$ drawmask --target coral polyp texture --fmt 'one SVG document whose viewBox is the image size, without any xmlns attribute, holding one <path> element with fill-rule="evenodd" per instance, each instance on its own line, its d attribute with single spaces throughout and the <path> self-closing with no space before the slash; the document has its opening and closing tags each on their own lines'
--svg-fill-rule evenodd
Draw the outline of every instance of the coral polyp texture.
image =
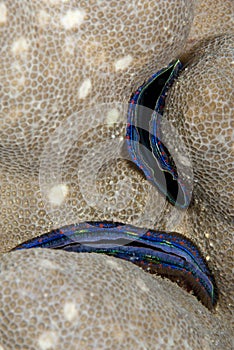
<svg viewBox="0 0 234 350">
<path fill-rule="evenodd" d="M 2 214 L 1 227 L 3 234 L 0 239 L 6 251 L 9 247 L 9 234 L 16 244 L 22 238 L 30 238 L 42 231 L 72 222 L 90 219 L 105 219 L 140 224 L 142 213 L 152 193 L 143 177 L 124 160 L 117 162 L 117 157 L 112 154 L 112 163 L 106 158 L 107 148 L 113 151 L 121 147 L 112 140 L 124 135 L 125 114 L 123 110 L 123 103 L 127 103 L 132 92 L 145 78 L 167 64 L 178 54 L 185 44 L 191 26 L 195 1 L 174 0 L 169 2 L 161 1 L 91 1 L 2 1 L 0 9 L 1 60 L 0 65 L 1 93 L 0 134 L 1 164 L 1 210 Z M 49 141 L 51 149 L 59 142 L 61 158 L 51 152 L 48 162 L 40 172 L 44 178 L 49 169 L 59 168 L 62 180 L 51 184 L 46 183 L 45 190 L 41 191 L 39 180 L 40 163 L 43 159 L 43 150 Z M 102 194 L 101 212 L 97 207 L 97 203 L 87 199 L 86 192 L 82 191 L 80 177 L 84 179 L 96 171 L 95 162 L 98 168 L 94 190 Z M 99 148 L 105 140 L 111 141 L 103 150 Z M 87 154 L 88 150 L 95 152 L 94 160 Z M 157 206 L 157 194 L 155 190 L 155 198 L 151 207 Z M 63 147 L 71 146 L 63 157 Z M 54 134 L 59 128 L 63 131 L 62 135 Z M 78 168 L 86 171 L 78 177 Z M 156 221 L 152 212 L 151 218 L 151 225 Z M 105 110 L 100 107 L 105 102 Z"/>
<path fill-rule="evenodd" d="M 199 47 L 189 63 L 188 68 L 181 75 L 170 91 L 164 116 L 170 121 L 172 125 L 176 125 L 181 137 L 190 150 L 190 156 L 193 164 L 194 178 L 194 199 L 188 211 L 189 218 L 192 234 L 196 236 L 211 260 L 217 274 L 219 288 L 221 294 L 220 303 L 225 313 L 228 309 L 231 313 L 233 306 L 233 287 L 234 283 L 233 276 L 233 223 L 234 211 L 233 190 L 234 186 L 233 167 L 233 117 L 234 113 L 233 96 L 233 88 L 234 84 L 232 63 L 234 39 L 232 35 L 218 37 Z"/>
<path fill-rule="evenodd" d="M 193 43 L 206 37 L 211 37 L 222 33 L 233 32 L 233 21 L 234 5 L 233 0 L 225 0 L 227 1 L 219 0 L 214 1 L 212 0 L 196 0 L 195 15 L 193 25 L 189 34 L 188 43 L 188 47 Z"/>
<path fill-rule="evenodd" d="M 233 75 L 233 51 L 234 39 L 233 35 L 228 35 L 224 36 L 219 36 L 200 46 L 196 50 L 188 63 L 188 68 L 184 70 L 170 91 L 168 97 L 164 117 L 173 124 L 179 126 L 178 131 L 184 141 L 190 148 L 190 155 L 194 164 L 193 169 L 195 181 L 195 196 L 201 198 L 212 208 L 214 212 L 219 213 L 229 218 L 234 215 L 232 192 L 234 184 L 232 164 L 233 160 L 233 117 L 234 107 L 232 95 L 234 82 Z M 215 187 L 211 189 L 209 185 L 211 181 Z"/>
<path fill-rule="evenodd" d="M 233 1 L 149 0 L 95 1 L 40 0 L 0 1 L 0 253 L 0 350 L 96 349 L 100 350 L 119 349 L 192 349 L 231 350 L 231 317 L 233 310 L 233 204 L 232 199 L 233 177 L 233 159 L 232 136 L 233 102 L 231 97 L 233 88 L 233 27 L 231 14 Z M 180 232 L 193 240 L 201 250 L 217 282 L 219 298 L 216 310 L 212 313 L 193 296 L 166 279 L 151 276 L 130 263 L 95 254 L 79 254 L 41 249 L 6 253 L 18 244 L 56 228 L 86 220 L 112 220 L 149 228 Z M 186 168 L 188 158 L 192 167 L 193 198 L 186 212 L 171 206 L 134 166 L 130 160 L 124 142 L 128 104 L 131 94 L 153 74 L 178 57 L 187 65 L 169 91 L 163 116 L 177 137 L 172 137 L 166 132 L 165 139 Z"/>
<path fill-rule="evenodd" d="M 125 349 L 174 350 L 226 349 L 230 348 L 230 341 L 224 325 L 199 303 L 192 304 L 196 299 L 188 294 L 171 282 L 156 278 L 143 272 L 139 268 L 120 260 L 95 254 L 80 254 L 42 249 L 36 249 L 14 253 L 11 253 L 2 258 L 0 265 L 0 279 L 2 290 L 0 297 L 1 314 L 0 323 L 0 346 L 3 342 L 3 349 L 59 350 L 65 349 L 100 349 L 104 350 L 111 349 L 116 350 Z M 218 335 L 222 332 L 222 338 Z"/>
</svg>

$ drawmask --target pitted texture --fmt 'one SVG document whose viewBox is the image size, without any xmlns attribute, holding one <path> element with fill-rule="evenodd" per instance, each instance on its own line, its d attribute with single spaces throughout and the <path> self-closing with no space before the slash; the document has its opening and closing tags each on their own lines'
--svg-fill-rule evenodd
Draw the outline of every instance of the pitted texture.
<svg viewBox="0 0 234 350">
<path fill-rule="evenodd" d="M 54 0 L 32 1 L 11 1 L 0 1 L 0 33 L 1 51 L 0 74 L 1 79 L 0 142 L 0 232 L 0 250 L 5 251 L 24 241 L 59 225 L 85 219 L 111 219 L 150 226 L 158 222 L 154 215 L 159 215 L 161 220 L 178 219 L 178 212 L 171 213 L 171 208 L 161 211 L 160 195 L 155 194 L 138 171 L 120 157 L 118 161 L 102 162 L 95 182 L 98 193 L 103 193 L 105 201 L 98 204 L 108 210 L 103 215 L 87 202 L 78 182 L 76 161 L 79 157 L 77 149 L 85 156 L 87 151 L 86 143 L 96 149 L 95 139 L 110 140 L 124 136 L 124 127 L 117 108 L 112 105 L 112 101 L 128 101 L 130 94 L 153 73 L 165 66 L 181 51 L 193 16 L 193 5 L 199 1 L 95 1 L 74 1 Z M 189 210 L 180 226 L 180 231 L 194 239 L 210 261 L 211 270 L 215 269 L 221 291 L 221 301 L 217 310 L 222 317 L 222 321 L 217 321 L 193 297 L 189 303 L 186 322 L 181 321 L 183 313 L 178 305 L 180 300 L 190 298 L 176 286 L 167 285 L 162 291 L 165 296 L 157 310 L 162 310 L 162 306 L 171 305 L 171 299 L 175 300 L 174 311 L 167 317 L 168 308 L 161 318 L 151 316 L 153 301 L 150 305 L 150 313 L 142 315 L 143 305 L 137 314 L 144 329 L 152 319 L 149 341 L 152 333 L 162 328 L 159 338 L 165 340 L 165 349 L 186 349 L 192 344 L 200 349 L 231 349 L 229 335 L 225 332 L 228 325 L 225 313 L 231 311 L 230 301 L 233 295 L 228 280 L 233 263 L 232 231 L 217 210 L 208 203 L 199 200 L 199 190 L 194 207 Z M 60 306 L 56 302 L 49 309 L 45 294 L 40 294 L 35 285 L 45 288 L 52 301 L 55 294 L 69 301 L 64 308 L 70 323 L 77 311 L 69 297 L 70 281 L 60 282 L 52 294 L 41 276 L 40 259 L 35 260 L 34 253 L 23 252 L 22 259 L 27 256 L 28 268 L 36 267 L 30 274 L 31 286 L 27 282 L 27 270 L 22 266 L 16 273 L 21 275 L 19 284 L 15 271 L 17 263 L 13 260 L 11 273 L 0 295 L 4 300 L 6 314 L 0 330 L 4 332 L 5 342 L 17 335 L 18 344 L 0 345 L 5 350 L 21 349 L 25 338 L 31 345 L 34 332 L 42 336 L 38 339 L 41 348 L 49 349 L 50 344 L 56 344 L 58 337 L 58 328 L 44 330 L 43 322 L 38 321 L 36 314 L 42 307 L 46 322 L 59 319 L 57 312 Z M 203 2 L 202 8 L 207 10 L 204 22 L 201 11 L 197 11 L 190 38 L 194 39 L 221 33 L 233 27 L 228 10 L 221 10 L 232 1 L 216 1 Z M 64 146 L 76 127 L 81 133 L 82 139 L 70 140 L 73 147 L 65 156 L 63 147 L 59 167 L 64 156 L 67 161 L 59 172 L 64 175 L 63 181 L 57 182 L 51 187 L 47 187 L 47 173 L 51 167 L 56 170 L 56 157 L 51 158 L 47 168 L 40 172 L 40 157 L 47 142 L 52 139 L 53 131 L 64 126 L 65 137 L 53 141 Z M 100 112 L 99 103 L 110 103 L 104 128 L 95 132 L 89 122 L 95 120 L 95 112 L 88 121 L 83 111 L 95 106 Z M 21 295 L 17 311 L 15 302 L 21 289 L 33 287 L 42 297 L 42 302 Z M 185 330 L 183 342 L 178 345 L 178 329 L 171 327 L 173 320 Z M 109 339 L 107 330 L 103 333 L 93 326 L 94 334 L 88 329 L 84 336 L 94 337 L 96 333 Z M 136 280 L 135 278 L 130 288 L 124 289 L 125 294 L 121 293 L 120 301 L 129 299 L 128 294 Z M 97 310 L 93 307 L 91 315 L 99 312 L 104 315 L 102 300 Z M 117 289 L 124 285 L 127 274 L 124 270 Z M 224 56 L 212 72 L 215 76 L 223 64 Z M 87 175 L 93 171 L 93 162 L 86 162 Z M 131 295 L 139 302 L 139 289 L 135 288 Z M 63 342 L 67 348 L 76 349 L 76 343 Z M 135 348 L 143 349 L 141 345 L 136 345 L 137 334 L 131 342 Z M 39 174 L 43 175 L 44 192 L 42 192 Z M 211 193 L 214 188 L 213 182 L 206 181 Z M 95 269 L 96 263 L 96 259 L 89 265 L 89 270 Z M 61 333 L 65 340 L 68 335 L 64 327 Z M 76 116 L 76 124 L 65 123 Z M 19 318 L 16 311 L 24 313 L 25 319 Z M 50 286 L 51 274 L 50 270 L 46 277 Z M 181 105 L 187 93 L 182 90 Z M 226 90 L 221 90 L 222 97 L 227 98 Z M 36 311 L 30 316 L 30 310 L 34 305 Z M 121 335 L 115 322 L 112 327 Z M 131 332 L 126 321 L 124 330 Z M 121 321 L 127 305 L 123 312 L 118 314 Z M 10 263 L 11 255 L 3 257 Z M 113 340 L 103 346 L 113 345 Z M 195 324 L 189 322 L 197 317 Z M 73 256 L 70 265 L 74 268 Z M 85 31 L 87 22 L 90 30 Z M 96 278 L 92 273 L 90 281 Z M 115 143 L 110 143 L 115 151 Z M 195 142 L 194 148 L 201 146 Z M 106 280 L 105 273 L 100 278 Z M 67 325 L 63 319 L 60 324 Z M 213 21 L 207 20 L 208 14 Z M 105 160 L 106 150 L 102 155 Z M 221 281 L 222 275 L 224 282 L 223 287 Z M 173 339 L 167 337 L 173 334 Z"/>
<path fill-rule="evenodd" d="M 0 282 L 1 286 L 0 299 L 0 345 L 5 350 L 14 350 L 26 348 L 31 350 L 76 349 L 92 350 L 127 349 L 171 350 L 230 349 L 230 336 L 227 330 L 218 318 L 212 317 L 208 310 L 192 296 L 188 294 L 171 282 L 160 278 L 154 278 L 132 264 L 121 260 L 95 254 L 80 254 L 42 249 L 35 249 L 7 254 L 0 260 Z"/>
<path fill-rule="evenodd" d="M 196 1 L 195 14 L 194 21 L 190 33 L 189 32 L 188 44 L 189 48 L 195 42 L 200 40 L 206 37 L 211 37 L 219 35 L 222 33 L 233 32 L 233 28 L 234 20 L 233 22 L 234 9 L 234 5 L 233 0 L 200 0 Z"/>
<path fill-rule="evenodd" d="M 199 238 L 200 244 L 206 252 L 216 270 L 220 293 L 226 296 L 220 298 L 221 306 L 226 298 L 227 305 L 222 307 L 224 311 L 231 311 L 233 306 L 233 263 L 232 259 L 233 249 L 233 219 L 234 209 L 233 192 L 234 184 L 233 161 L 234 157 L 233 148 L 233 117 L 234 113 L 233 96 L 233 88 L 234 84 L 232 63 L 233 57 L 233 35 L 219 37 L 199 48 L 186 70 L 182 73 L 170 91 L 164 116 L 176 126 L 183 140 L 189 149 L 194 173 L 194 201 L 189 210 L 191 230 L 195 236 Z"/>
<path fill-rule="evenodd" d="M 233 157 L 233 114 L 234 110 L 233 97 L 233 89 L 234 83 L 232 71 L 233 71 L 233 51 L 234 37 L 231 35 L 217 38 L 205 45 L 199 48 L 168 94 L 166 109 L 164 115 L 167 120 L 171 121 L 181 135 L 184 141 L 190 148 L 190 154 L 193 164 L 195 182 L 194 187 L 196 196 L 208 202 L 214 211 L 221 213 L 227 217 L 234 214 L 232 192 L 234 185 L 234 176 L 232 167 Z M 213 189 L 208 185 L 211 181 L 213 185 Z"/>
<path fill-rule="evenodd" d="M 128 161 L 117 161 L 116 151 L 122 150 L 122 142 L 115 144 L 113 138 L 122 141 L 125 131 L 124 127 L 127 104 L 132 92 L 151 74 L 169 63 L 179 52 L 185 43 L 193 18 L 193 9 L 195 1 L 175 0 L 168 2 L 162 1 L 58 1 L 10 1 L 0 1 L 0 28 L 1 52 L 0 73 L 1 85 L 0 130 L 1 194 L 0 198 L 1 216 L 1 246 L 6 251 L 9 247 L 9 235 L 16 245 L 20 240 L 31 237 L 61 225 L 88 219 L 110 219 L 149 226 L 154 226 L 160 213 L 157 191 L 151 190 L 141 174 Z M 87 198 L 87 189 L 83 186 L 89 176 L 91 182 L 89 190 L 92 198 Z M 43 151 L 47 152 L 48 163 L 44 162 L 42 168 Z M 103 142 L 109 142 L 104 149 Z M 112 151 L 111 160 L 108 151 Z"/>
<path fill-rule="evenodd" d="M 1 144 L 8 152 L 4 158 L 18 165 L 17 171 L 30 167 L 30 171 L 38 171 L 38 159 L 41 153 L 42 145 L 50 138 L 53 131 L 71 114 L 98 103 L 113 101 L 128 101 L 132 89 L 146 77 L 166 64 L 177 55 L 183 45 L 188 34 L 193 17 L 193 1 L 173 0 L 170 6 L 164 1 L 103 1 L 99 2 L 89 1 L 22 1 L 12 1 L 2 2 L 1 11 L 5 13 L 5 20 L 1 25 L 1 60 L 0 73 L 2 86 L 1 93 Z M 80 130 L 87 132 L 79 123 Z"/>
</svg>

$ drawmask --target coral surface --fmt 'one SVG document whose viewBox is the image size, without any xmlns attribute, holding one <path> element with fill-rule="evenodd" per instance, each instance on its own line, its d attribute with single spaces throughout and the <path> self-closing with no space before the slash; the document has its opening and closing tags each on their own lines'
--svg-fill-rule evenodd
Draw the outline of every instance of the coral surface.
<svg viewBox="0 0 234 350">
<path fill-rule="evenodd" d="M 200 45 L 188 65 L 188 69 L 182 72 L 176 83 L 170 91 L 164 115 L 171 125 L 176 127 L 184 143 L 188 145 L 190 157 L 193 165 L 194 187 L 194 197 L 187 214 L 192 238 L 196 236 L 211 262 L 216 274 L 220 295 L 220 306 L 224 312 L 232 311 L 234 299 L 233 288 L 234 283 L 233 274 L 233 229 L 234 207 L 233 190 L 234 186 L 233 151 L 233 118 L 234 114 L 233 93 L 234 82 L 232 65 L 234 38 L 231 34 L 217 37 L 205 44 Z M 174 140 L 170 140 L 173 148 Z"/>
<path fill-rule="evenodd" d="M 234 4 L 233 0 L 205 0 L 197 0 L 195 8 L 195 15 L 193 23 L 188 39 L 188 47 L 193 43 L 203 39 L 204 38 L 210 37 L 222 34 L 222 33 L 233 32 L 233 24 Z"/>
<path fill-rule="evenodd" d="M 191 26 L 195 1 L 175 0 L 168 2 L 143 0 L 145 1 L 20 1 L 1 2 L 1 23 L 0 27 L 1 53 L 0 71 L 1 83 L 0 137 L 1 187 L 0 205 L 2 214 L 0 242 L 1 250 L 6 251 L 20 241 L 64 224 L 91 219 L 109 219 L 138 224 L 153 225 L 160 216 L 155 208 L 160 212 L 157 191 L 150 188 L 144 179 L 119 152 L 123 142 L 127 103 L 132 92 L 150 75 L 170 62 L 183 48 Z M 96 174 L 94 180 L 87 181 L 92 174 Z M 101 193 L 97 199 L 93 198 L 96 192 Z"/>
<path fill-rule="evenodd" d="M 179 288 L 173 283 L 159 277 L 154 278 L 149 274 L 145 273 L 135 266 L 121 260 L 95 254 L 80 254 L 42 249 L 35 249 L 5 255 L 0 264 L 0 277 L 2 289 L 0 296 L 0 338 L 4 345 L 3 349 L 59 350 L 96 349 L 102 350 L 107 349 L 120 350 L 124 349 L 151 350 L 172 349 L 176 350 L 225 349 L 230 349 L 230 340 L 225 325 L 198 302 L 195 298 Z"/>
<path fill-rule="evenodd" d="M 97 349 L 101 350 L 118 349 L 212 349 L 231 350 L 231 316 L 233 309 L 233 238 L 231 193 L 232 189 L 232 136 L 233 102 L 230 96 L 233 90 L 232 66 L 233 56 L 232 21 L 233 1 L 150 0 L 114 1 L 40 0 L 0 1 L 0 44 L 0 231 L 0 350 L 31 349 Z M 179 231 L 193 239 L 202 251 L 215 275 L 220 291 L 220 298 L 216 311 L 212 314 L 193 297 L 169 281 L 149 275 L 129 263 L 102 256 L 41 250 L 5 253 L 18 244 L 58 226 L 86 220 L 101 220 L 105 219 L 125 222 L 137 225 Z M 131 163 L 124 149 L 124 141 L 127 103 L 132 92 L 153 73 L 165 66 L 175 57 L 181 57 L 189 64 L 169 93 L 165 115 L 176 131 L 177 137 L 168 140 L 175 149 L 188 149 L 194 178 L 193 199 L 188 211 L 180 211 L 171 206 Z"/>
</svg>

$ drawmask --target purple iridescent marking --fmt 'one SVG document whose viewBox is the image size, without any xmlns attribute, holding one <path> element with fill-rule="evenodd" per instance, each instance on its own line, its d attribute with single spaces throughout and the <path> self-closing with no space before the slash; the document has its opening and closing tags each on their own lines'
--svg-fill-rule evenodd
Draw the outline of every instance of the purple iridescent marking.
<svg viewBox="0 0 234 350">
<path fill-rule="evenodd" d="M 66 251 L 77 252 L 101 253 L 129 261 L 141 267 L 145 270 L 151 273 L 156 273 L 169 278 L 188 290 L 193 292 L 204 305 L 211 309 L 214 307 L 217 299 L 215 283 L 211 273 L 207 265 L 198 248 L 188 239 L 177 233 L 172 232 L 170 233 L 145 229 L 119 223 L 105 222 L 86 222 L 62 227 L 32 239 L 17 246 L 13 250 L 27 249 L 32 248 L 42 248 L 61 249 Z"/>
<path fill-rule="evenodd" d="M 168 90 L 178 75 L 180 70 L 182 69 L 182 65 L 180 61 L 176 60 L 163 69 L 151 76 L 148 81 L 138 88 L 130 100 L 127 118 L 126 139 L 129 153 L 133 161 L 144 173 L 147 179 L 163 193 L 172 204 L 185 209 L 189 204 L 190 195 L 186 185 L 178 175 L 176 166 L 166 146 L 162 141 L 160 123 L 165 104 L 165 100 Z"/>
</svg>

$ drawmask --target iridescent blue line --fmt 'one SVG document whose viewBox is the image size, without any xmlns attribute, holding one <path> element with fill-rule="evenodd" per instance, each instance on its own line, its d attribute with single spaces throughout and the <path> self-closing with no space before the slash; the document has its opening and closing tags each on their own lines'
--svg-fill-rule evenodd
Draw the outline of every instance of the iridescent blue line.
<svg viewBox="0 0 234 350">
<path fill-rule="evenodd" d="M 129 261 L 141 267 L 148 272 L 159 274 L 176 282 L 195 294 L 202 303 L 210 309 L 214 308 L 217 298 L 215 283 L 211 273 L 205 261 L 197 247 L 188 239 L 177 233 L 168 233 L 159 231 L 149 230 L 119 223 L 107 222 L 86 222 L 62 227 L 23 243 L 12 250 L 16 250 L 34 248 L 40 248 L 62 249 L 66 251 L 77 252 L 102 253 Z"/>
<path fill-rule="evenodd" d="M 186 186 L 178 175 L 176 165 L 167 148 L 162 141 L 160 124 L 165 104 L 166 95 L 170 87 L 182 68 L 181 62 L 177 60 L 170 63 L 168 67 L 162 69 L 150 77 L 146 83 L 139 87 L 133 95 L 129 103 L 129 107 L 127 117 L 126 140 L 129 153 L 133 162 L 143 171 L 147 179 L 163 193 L 172 204 L 184 208 L 188 207 L 190 196 Z"/>
</svg>

